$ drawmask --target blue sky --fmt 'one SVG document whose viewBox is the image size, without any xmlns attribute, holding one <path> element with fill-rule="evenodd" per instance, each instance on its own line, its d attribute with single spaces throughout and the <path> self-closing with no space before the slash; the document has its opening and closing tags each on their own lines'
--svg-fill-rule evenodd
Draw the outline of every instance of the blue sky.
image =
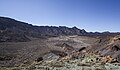
<svg viewBox="0 0 120 70">
<path fill-rule="evenodd" d="M 42 26 L 44 25 L 45 27 L 46 25 L 53 26 L 66 26 L 71 27 L 75 26 L 81 29 L 85 29 L 87 31 L 101 31 L 99 32 L 107 31 L 116 32 L 120 32 L 120 0 L 0 0 L 0 16 L 10 17 L 21 21 L 27 22 L 31 24 Z"/>
</svg>

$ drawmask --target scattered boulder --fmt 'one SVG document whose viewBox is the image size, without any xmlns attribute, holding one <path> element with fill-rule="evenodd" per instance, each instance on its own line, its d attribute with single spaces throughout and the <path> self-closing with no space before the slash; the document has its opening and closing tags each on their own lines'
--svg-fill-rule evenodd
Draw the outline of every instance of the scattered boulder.
<svg viewBox="0 0 120 70">
<path fill-rule="evenodd" d="M 43 60 L 43 57 L 38 57 L 36 61 L 39 62 Z"/>
<path fill-rule="evenodd" d="M 81 51 L 86 49 L 86 47 L 83 47 L 78 50 L 80 53 Z"/>
<path fill-rule="evenodd" d="M 0 61 L 8 61 L 12 59 L 14 57 L 8 56 L 0 56 Z"/>
<path fill-rule="evenodd" d="M 116 45 L 112 47 L 112 50 L 117 51 L 119 51 L 120 49 L 120 47 Z"/>
<path fill-rule="evenodd" d="M 120 62 L 120 54 L 119 54 L 116 59 L 117 59 L 118 62 Z"/>
</svg>

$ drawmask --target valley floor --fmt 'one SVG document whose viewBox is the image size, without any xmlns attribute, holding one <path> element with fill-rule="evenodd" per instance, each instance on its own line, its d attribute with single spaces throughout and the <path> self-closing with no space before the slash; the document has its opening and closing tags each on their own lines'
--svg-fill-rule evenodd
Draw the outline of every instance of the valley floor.
<svg viewBox="0 0 120 70">
<path fill-rule="evenodd" d="M 100 53 L 103 53 L 106 49 L 108 53 L 114 51 L 115 53 L 111 53 L 114 55 L 116 52 L 119 52 L 119 45 L 118 45 L 114 47 L 114 44 L 119 44 L 118 36 L 117 38 L 111 37 L 109 39 L 102 37 L 97 37 L 79 36 L 62 36 L 58 37 L 52 37 L 45 39 L 32 39 L 32 41 L 26 42 L 8 42 L 0 43 L 0 70 L 120 70 L 120 65 L 119 61 L 115 58 L 112 57 L 111 54 L 104 56 L 105 55 L 100 55 Z M 112 48 L 110 48 L 111 46 L 112 44 Z M 105 52 L 104 54 L 106 54 Z M 119 53 L 118 54 L 119 56 Z"/>
</svg>

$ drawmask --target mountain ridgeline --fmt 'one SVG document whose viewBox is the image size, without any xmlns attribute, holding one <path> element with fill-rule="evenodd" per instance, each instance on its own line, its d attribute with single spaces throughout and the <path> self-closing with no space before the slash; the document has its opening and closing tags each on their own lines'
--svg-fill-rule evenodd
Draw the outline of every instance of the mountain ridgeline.
<svg viewBox="0 0 120 70">
<path fill-rule="evenodd" d="M 1 69 L 3 67 L 11 67 L 16 68 L 17 66 L 17 70 L 25 69 L 26 70 L 33 70 L 37 69 L 37 67 L 41 70 L 40 67 L 43 66 L 42 69 L 43 70 L 43 67 L 50 67 L 46 70 L 53 70 L 53 68 L 57 69 L 58 68 L 69 68 L 64 70 L 68 70 L 71 68 L 75 67 L 75 69 L 73 70 L 76 70 L 76 68 L 81 67 L 83 68 L 85 66 L 90 68 L 99 67 L 98 69 L 97 68 L 93 70 L 110 70 L 108 69 L 106 69 L 108 65 L 108 63 L 113 64 L 111 63 L 120 63 L 120 33 L 102 32 L 104 33 L 96 32 L 87 32 L 83 29 L 79 29 L 76 27 L 69 28 L 64 26 L 54 27 L 56 26 L 35 26 L 24 22 L 18 21 L 17 20 L 5 17 L 0 17 L 0 66 L 0 70 L 11 70 L 9 69 Z M 114 67 L 116 67 L 116 66 L 115 64 L 112 65 L 115 65 Z M 120 65 L 118 65 L 119 68 L 120 68 Z M 70 66 L 72 65 L 76 65 L 74 66 Z M 60 69 L 58 70 L 62 70 L 64 69 Z M 116 68 L 118 70 L 120 70 L 120 69 L 119 69 Z M 111 64 L 110 67 L 112 67 Z M 86 70 L 88 68 L 84 69 Z"/>
<path fill-rule="evenodd" d="M 33 26 L 32 24 L 24 23 L 26 22 L 17 21 L 17 20 L 6 17 L 0 17 L 0 42 L 19 42 L 30 41 L 31 36 L 33 38 L 41 38 L 50 37 L 57 36 L 61 36 L 66 35 L 64 36 L 71 35 L 84 35 L 88 33 L 83 29 L 79 29 L 76 27 L 69 28 L 64 26 L 54 27 L 56 26 Z"/>
</svg>

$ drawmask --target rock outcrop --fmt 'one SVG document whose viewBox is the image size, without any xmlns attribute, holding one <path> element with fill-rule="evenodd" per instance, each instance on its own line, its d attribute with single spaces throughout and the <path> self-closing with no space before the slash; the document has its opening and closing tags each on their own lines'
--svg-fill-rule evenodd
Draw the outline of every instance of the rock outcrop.
<svg viewBox="0 0 120 70">
<path fill-rule="evenodd" d="M 96 45 L 93 46 L 88 50 L 93 53 L 98 54 L 105 57 L 105 61 L 108 62 L 116 62 L 114 61 L 119 62 L 120 62 L 120 57 L 119 59 L 120 51 L 120 39 L 119 41 L 120 35 L 115 35 L 111 36 L 106 36 L 99 38 L 102 40 Z"/>
</svg>

